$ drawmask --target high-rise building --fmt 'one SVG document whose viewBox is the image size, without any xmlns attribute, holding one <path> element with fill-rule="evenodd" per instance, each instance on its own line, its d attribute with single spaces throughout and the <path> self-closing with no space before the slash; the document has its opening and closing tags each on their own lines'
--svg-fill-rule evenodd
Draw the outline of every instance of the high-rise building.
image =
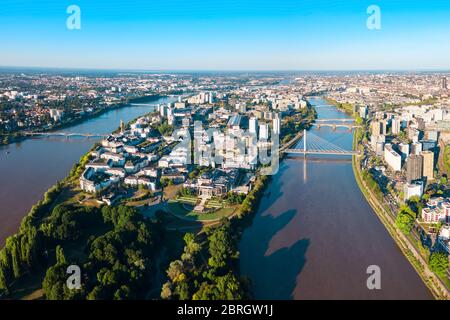
<svg viewBox="0 0 450 320">
<path fill-rule="evenodd" d="M 164 104 L 160 104 L 162 105 L 159 105 L 159 109 L 161 117 L 165 117 L 167 114 L 167 108 Z"/>
<path fill-rule="evenodd" d="M 404 189 L 404 201 L 406 201 L 412 197 L 415 196 L 422 197 L 423 193 L 423 182 L 421 181 L 417 181 L 413 183 L 409 183 L 405 184 Z"/>
<path fill-rule="evenodd" d="M 258 121 L 256 117 L 251 117 L 249 121 L 249 132 L 257 135 L 258 125 Z"/>
<path fill-rule="evenodd" d="M 386 135 L 387 133 L 387 122 L 386 120 L 382 120 L 381 123 L 381 135 Z"/>
<path fill-rule="evenodd" d="M 416 117 L 417 126 L 418 130 L 423 131 L 425 130 L 425 125 L 426 127 L 425 120 L 422 118 L 418 117 L 417 119 Z"/>
<path fill-rule="evenodd" d="M 408 182 L 414 181 L 422 178 L 422 163 L 423 159 L 421 155 L 412 154 L 408 157 L 407 162 L 407 178 Z"/>
<path fill-rule="evenodd" d="M 420 154 L 422 151 L 422 144 L 420 142 L 416 142 L 411 145 L 411 153 L 416 155 L 420 155 Z"/>
<path fill-rule="evenodd" d="M 399 148 L 402 158 L 402 160 L 406 159 L 409 155 L 410 150 L 409 145 L 410 144 L 401 143 L 399 144 Z"/>
<path fill-rule="evenodd" d="M 427 178 L 428 181 L 434 179 L 434 152 L 430 151 L 422 151 L 421 154 L 423 158 L 423 176 Z"/>
<path fill-rule="evenodd" d="M 279 135 L 281 131 L 281 120 L 278 115 L 273 119 L 273 133 Z"/>
<path fill-rule="evenodd" d="M 259 126 L 259 138 L 264 140 L 268 140 L 269 138 L 269 125 L 266 123 L 261 123 Z"/>
<path fill-rule="evenodd" d="M 208 99 L 208 103 L 212 104 L 213 102 L 214 104 L 215 99 L 214 94 L 213 92 L 209 92 Z"/>
<path fill-rule="evenodd" d="M 447 82 L 447 78 L 444 76 L 442 79 L 442 89 L 447 90 L 448 88 Z"/>
<path fill-rule="evenodd" d="M 361 106 L 359 109 L 359 116 L 364 119 L 366 119 L 368 115 L 368 107 L 366 106 Z"/>
<path fill-rule="evenodd" d="M 394 119 L 391 120 L 391 128 L 392 134 L 394 134 L 396 135 L 400 133 L 400 130 L 401 124 L 399 119 L 394 118 Z"/>
<path fill-rule="evenodd" d="M 383 134 L 382 123 L 379 121 L 373 121 L 371 125 L 371 132 L 372 136 L 376 137 L 381 135 Z"/>
<path fill-rule="evenodd" d="M 387 163 L 391 168 L 392 170 L 397 171 L 401 171 L 401 156 L 393 149 L 391 144 L 386 144 L 384 150 L 384 158 Z"/>
</svg>

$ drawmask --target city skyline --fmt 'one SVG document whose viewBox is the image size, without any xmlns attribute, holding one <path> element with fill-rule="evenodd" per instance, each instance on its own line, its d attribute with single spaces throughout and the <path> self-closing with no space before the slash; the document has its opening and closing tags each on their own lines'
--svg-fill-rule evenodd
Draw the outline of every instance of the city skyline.
<svg viewBox="0 0 450 320">
<path fill-rule="evenodd" d="M 65 1 L 56 5 L 49 1 L 41 0 L 30 4 L 26 1 L 9 1 L 4 4 L 0 16 L 3 27 L 0 33 L 6 50 L 0 52 L 0 66 L 55 68 L 160 71 L 170 70 L 187 71 L 201 70 L 222 71 L 293 71 L 424 70 L 450 70 L 450 44 L 445 40 L 450 28 L 447 17 L 450 12 L 450 4 L 445 1 L 434 1 L 427 3 L 409 3 L 401 1 L 286 1 L 279 3 L 272 1 L 219 1 L 212 4 L 202 0 L 186 2 L 176 1 L 154 1 L 149 4 L 139 0 L 127 5 L 116 2 L 98 1 L 94 4 L 84 0 L 73 2 Z M 66 25 L 68 17 L 67 8 L 74 4 L 80 8 L 81 30 L 69 30 Z M 372 5 L 378 5 L 381 13 L 381 28 L 376 30 L 367 29 L 368 9 Z"/>
</svg>

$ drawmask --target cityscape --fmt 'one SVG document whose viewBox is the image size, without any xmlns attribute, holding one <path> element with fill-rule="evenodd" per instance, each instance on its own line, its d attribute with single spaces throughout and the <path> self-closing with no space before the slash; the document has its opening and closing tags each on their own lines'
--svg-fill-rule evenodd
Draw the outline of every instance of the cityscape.
<svg viewBox="0 0 450 320">
<path fill-rule="evenodd" d="M 343 57 L 337 60 L 317 49 L 317 58 L 299 52 L 301 65 L 287 65 L 290 56 L 272 52 L 270 48 L 250 62 L 242 34 L 232 40 L 242 44 L 243 55 L 236 56 L 214 41 L 230 42 L 229 36 L 239 34 L 234 25 L 227 33 L 216 25 L 220 19 L 228 19 L 243 28 L 241 18 L 264 19 L 271 9 L 282 25 L 300 7 L 321 19 L 316 5 L 307 1 L 277 6 L 270 1 L 262 1 L 258 10 L 244 0 L 242 7 L 223 4 L 223 16 L 210 13 L 201 0 L 189 5 L 177 3 L 142 5 L 142 13 L 155 8 L 156 25 L 167 23 L 166 10 L 179 6 L 185 10 L 172 13 L 191 30 L 209 20 L 218 37 L 202 39 L 206 47 L 189 46 L 180 29 L 180 43 L 172 38 L 170 53 L 162 50 L 167 41 L 156 37 L 148 60 L 135 51 L 145 51 L 147 44 L 126 54 L 120 46 L 114 52 L 84 33 L 96 33 L 98 7 L 82 1 L 78 5 L 64 4 L 62 12 L 63 30 L 83 44 L 76 55 L 51 53 L 36 45 L 36 53 L 21 54 L 23 47 L 7 36 L 6 41 L 15 55 L 0 52 L 0 300 L 116 300 L 179 301 L 177 314 L 207 317 L 215 311 L 205 305 L 196 309 L 181 301 L 203 300 L 248 301 L 248 308 L 228 309 L 231 315 L 270 315 L 274 312 L 272 304 L 254 305 L 258 301 L 301 300 L 450 300 L 450 63 L 447 44 L 420 48 L 401 59 L 391 52 L 367 54 L 367 64 L 360 64 L 365 50 L 358 47 L 366 42 L 354 31 L 345 42 L 361 52 L 346 55 L 330 39 L 329 50 Z M 379 5 L 349 3 L 336 5 L 324 13 L 348 14 L 348 20 L 338 25 L 336 32 L 355 19 L 361 7 L 363 32 L 394 32 L 375 40 L 389 42 L 401 33 L 390 19 L 400 9 L 381 0 Z M 120 10 L 128 17 L 121 23 L 148 21 L 140 14 L 115 1 L 105 18 L 115 30 Z M 428 9 L 411 4 L 408 13 L 429 12 L 426 19 L 441 18 L 440 12 L 450 12 L 450 4 L 433 0 Z M 57 31 L 45 31 L 46 23 L 52 24 L 56 9 L 44 13 L 32 5 L 26 13 L 40 13 L 50 21 L 42 24 L 42 37 L 52 43 L 58 39 Z M 5 6 L 6 26 L 13 25 L 20 14 L 13 3 Z M 260 34 L 266 36 L 269 44 L 273 35 L 264 25 L 251 43 L 258 44 Z M 443 28 L 428 26 L 437 38 L 450 28 L 447 19 Z M 315 39 L 308 39 L 313 50 L 325 35 L 317 33 Z M 288 42 L 278 38 L 273 45 L 289 51 Z M 17 26 L 18 40 L 27 34 Z M 441 50 L 434 60 L 427 55 Z M 195 13 L 212 15 L 194 19 Z M 121 44 L 137 40 L 132 35 Z M 162 33 L 173 36 L 171 27 Z M 93 46 L 88 54 L 85 43 Z M 117 40 L 124 35 L 117 30 Z"/>
</svg>

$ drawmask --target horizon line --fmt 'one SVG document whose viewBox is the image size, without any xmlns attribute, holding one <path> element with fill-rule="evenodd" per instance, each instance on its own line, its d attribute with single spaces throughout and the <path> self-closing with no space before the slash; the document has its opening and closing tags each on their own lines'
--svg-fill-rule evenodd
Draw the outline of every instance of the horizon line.
<svg viewBox="0 0 450 320">
<path fill-rule="evenodd" d="M 427 72 L 450 73 L 450 68 L 400 68 L 396 69 L 388 68 L 371 68 L 365 69 L 363 68 L 347 69 L 273 69 L 199 69 L 191 68 L 169 69 L 159 68 L 151 69 L 121 68 L 85 67 L 69 67 L 61 66 L 63 67 L 45 66 L 4 66 L 0 65 L 0 69 L 23 69 L 59 70 L 64 71 L 106 71 L 113 72 L 156 73 L 169 72 L 178 73 L 182 72 L 187 73 L 194 72 L 245 72 L 249 73 L 266 72 L 273 72 L 277 73 L 288 72 L 292 73 L 299 72 Z"/>
</svg>

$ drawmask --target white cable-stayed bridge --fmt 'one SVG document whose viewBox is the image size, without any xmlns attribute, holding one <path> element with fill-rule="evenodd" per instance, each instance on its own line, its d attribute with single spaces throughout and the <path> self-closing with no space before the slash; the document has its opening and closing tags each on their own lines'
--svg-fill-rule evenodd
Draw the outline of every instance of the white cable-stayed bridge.
<svg viewBox="0 0 450 320">
<path fill-rule="evenodd" d="M 317 154 L 340 155 L 358 155 L 360 151 L 348 150 L 337 145 L 325 139 L 305 130 L 304 129 L 303 135 L 299 142 L 296 145 L 296 147 L 284 150 L 285 153 L 292 154 Z"/>
</svg>

